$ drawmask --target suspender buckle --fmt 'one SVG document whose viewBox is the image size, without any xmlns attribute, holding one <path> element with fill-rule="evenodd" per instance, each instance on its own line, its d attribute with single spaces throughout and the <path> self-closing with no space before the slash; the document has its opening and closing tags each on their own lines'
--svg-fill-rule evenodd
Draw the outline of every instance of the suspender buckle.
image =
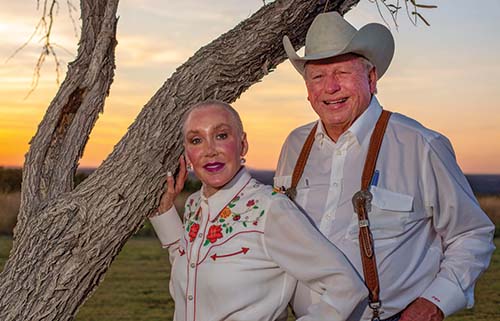
<svg viewBox="0 0 500 321">
<path fill-rule="evenodd" d="M 367 211 L 365 212 L 370 212 L 371 210 L 371 202 L 373 198 L 373 197 L 370 191 L 366 190 L 360 190 L 353 195 L 352 202 L 354 207 L 354 211 L 358 214 L 360 214 L 358 211 L 359 208 L 362 207 Z"/>
<path fill-rule="evenodd" d="M 382 305 L 380 300 L 375 302 L 369 302 L 368 304 L 369 306 L 372 310 L 372 316 L 371 321 L 380 321 L 379 311 Z"/>
<path fill-rule="evenodd" d="M 295 198 L 297 194 L 296 188 L 292 186 L 292 187 L 289 188 L 285 190 L 285 195 L 289 197 L 290 199 L 295 200 Z"/>
</svg>

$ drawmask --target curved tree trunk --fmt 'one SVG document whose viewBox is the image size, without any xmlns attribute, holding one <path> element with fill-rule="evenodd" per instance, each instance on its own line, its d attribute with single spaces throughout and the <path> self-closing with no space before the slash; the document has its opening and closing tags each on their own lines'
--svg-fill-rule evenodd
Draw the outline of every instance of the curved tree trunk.
<svg viewBox="0 0 500 321">
<path fill-rule="evenodd" d="M 262 8 L 251 17 L 197 52 L 172 75 L 145 106 L 131 127 L 100 167 L 76 189 L 72 190 L 72 178 L 88 135 L 101 109 L 113 75 L 116 0 L 82 1 L 82 14 L 85 32 L 91 33 L 91 45 L 82 40 L 78 58 L 70 67 L 67 77 L 40 126 L 26 159 L 23 187 L 22 209 L 11 254 L 0 277 L 0 320 L 72 320 L 78 308 L 97 286 L 108 268 L 127 240 L 141 225 L 145 216 L 157 206 L 167 170 L 174 170 L 182 149 L 180 140 L 179 121 L 189 105 L 206 98 L 215 98 L 229 102 L 236 100 L 243 91 L 259 80 L 286 58 L 281 43 L 283 35 L 289 35 L 293 43 L 303 45 L 306 31 L 315 16 L 325 9 L 325 1 L 297 0 L 279 0 Z M 343 14 L 360 0 L 329 0 L 327 11 L 336 10 Z M 85 30 L 85 25 L 91 18 L 101 21 Z"/>
</svg>

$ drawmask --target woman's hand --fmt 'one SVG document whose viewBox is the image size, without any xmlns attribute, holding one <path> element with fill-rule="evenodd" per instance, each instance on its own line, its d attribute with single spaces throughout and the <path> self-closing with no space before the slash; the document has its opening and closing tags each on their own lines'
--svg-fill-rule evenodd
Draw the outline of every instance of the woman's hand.
<svg viewBox="0 0 500 321">
<path fill-rule="evenodd" d="M 186 167 L 186 162 L 182 154 L 179 159 L 179 172 L 175 180 L 170 171 L 167 174 L 167 188 L 161 197 L 159 206 L 157 211 L 157 215 L 167 212 L 174 204 L 174 202 L 177 196 L 182 190 L 185 182 L 187 178 L 188 174 Z"/>
</svg>

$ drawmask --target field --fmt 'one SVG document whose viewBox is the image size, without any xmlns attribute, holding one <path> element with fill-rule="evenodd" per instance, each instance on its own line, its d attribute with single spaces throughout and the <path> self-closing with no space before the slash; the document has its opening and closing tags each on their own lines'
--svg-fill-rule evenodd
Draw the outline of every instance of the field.
<svg viewBox="0 0 500 321">
<path fill-rule="evenodd" d="M 167 252 L 160 248 L 158 241 L 153 237 L 135 237 L 129 240 L 110 268 L 104 280 L 93 295 L 80 309 L 76 321 L 142 321 L 171 320 L 173 312 L 173 302 L 168 293 L 169 265 Z M 500 250 L 496 250 L 492 258 L 490 267 L 480 279 L 476 288 L 476 304 L 473 309 L 464 311 L 447 319 L 454 321 L 493 320 L 500 320 Z M 0 270 L 2 270 L 11 246 L 10 234 L 12 230 L 19 205 L 19 193 L 12 193 L 6 194 L 0 193 Z M 497 226 L 495 245 L 500 248 L 499 228 L 500 224 L 500 196 L 484 196 L 478 198 L 481 206 Z M 143 230 L 141 235 L 150 235 L 151 231 Z M 182 206 L 180 200 L 176 206 Z M 291 316 L 288 321 L 294 320 Z"/>
<path fill-rule="evenodd" d="M 166 251 L 161 249 L 156 239 L 152 238 L 135 237 L 129 240 L 107 273 L 105 279 L 90 299 L 81 307 L 76 320 L 81 321 L 111 321 L 115 320 L 128 321 L 148 321 L 171 320 L 173 312 L 173 302 L 168 293 L 169 266 Z M 500 250 L 496 250 L 489 268 L 479 281 L 476 290 L 476 304 L 474 308 L 460 313 L 447 319 L 451 321 L 500 320 L 500 254 Z M 3 236 L 0 240 L 0 270 L 7 258 L 11 243 L 10 238 Z M 496 237 L 496 246 L 500 248 L 500 239 Z M 294 320 L 291 316 L 290 320 Z"/>
</svg>

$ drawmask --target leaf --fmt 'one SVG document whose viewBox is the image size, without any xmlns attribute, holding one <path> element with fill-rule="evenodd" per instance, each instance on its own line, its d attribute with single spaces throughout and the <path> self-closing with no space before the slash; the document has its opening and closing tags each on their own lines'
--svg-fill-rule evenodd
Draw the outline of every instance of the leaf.
<svg viewBox="0 0 500 321">
<path fill-rule="evenodd" d="M 254 207 L 253 205 L 253 209 L 258 209 L 259 208 L 256 204 Z"/>
<path fill-rule="evenodd" d="M 225 219 L 221 218 L 219 220 L 220 224 L 221 223 L 225 222 Z"/>
<path fill-rule="evenodd" d="M 204 246 L 208 246 L 206 245 L 210 244 L 210 241 L 207 239 L 203 245 Z"/>
<path fill-rule="evenodd" d="M 246 222 L 242 222 L 243 226 L 246 227 L 247 227 L 247 226 Z"/>
<path fill-rule="evenodd" d="M 232 203 L 228 204 L 229 209 L 230 208 L 232 208 L 236 205 L 233 203 Z"/>
<path fill-rule="evenodd" d="M 430 26 L 430 25 L 424 17 L 419 13 L 414 11 L 413 13 L 412 11 L 412 14 L 417 16 L 419 18 L 428 26 Z"/>
<path fill-rule="evenodd" d="M 262 210 L 259 216 L 263 216 L 265 212 L 266 211 Z"/>
<path fill-rule="evenodd" d="M 229 228 L 229 233 L 232 233 L 233 229 L 233 228 L 231 225 Z"/>
</svg>

